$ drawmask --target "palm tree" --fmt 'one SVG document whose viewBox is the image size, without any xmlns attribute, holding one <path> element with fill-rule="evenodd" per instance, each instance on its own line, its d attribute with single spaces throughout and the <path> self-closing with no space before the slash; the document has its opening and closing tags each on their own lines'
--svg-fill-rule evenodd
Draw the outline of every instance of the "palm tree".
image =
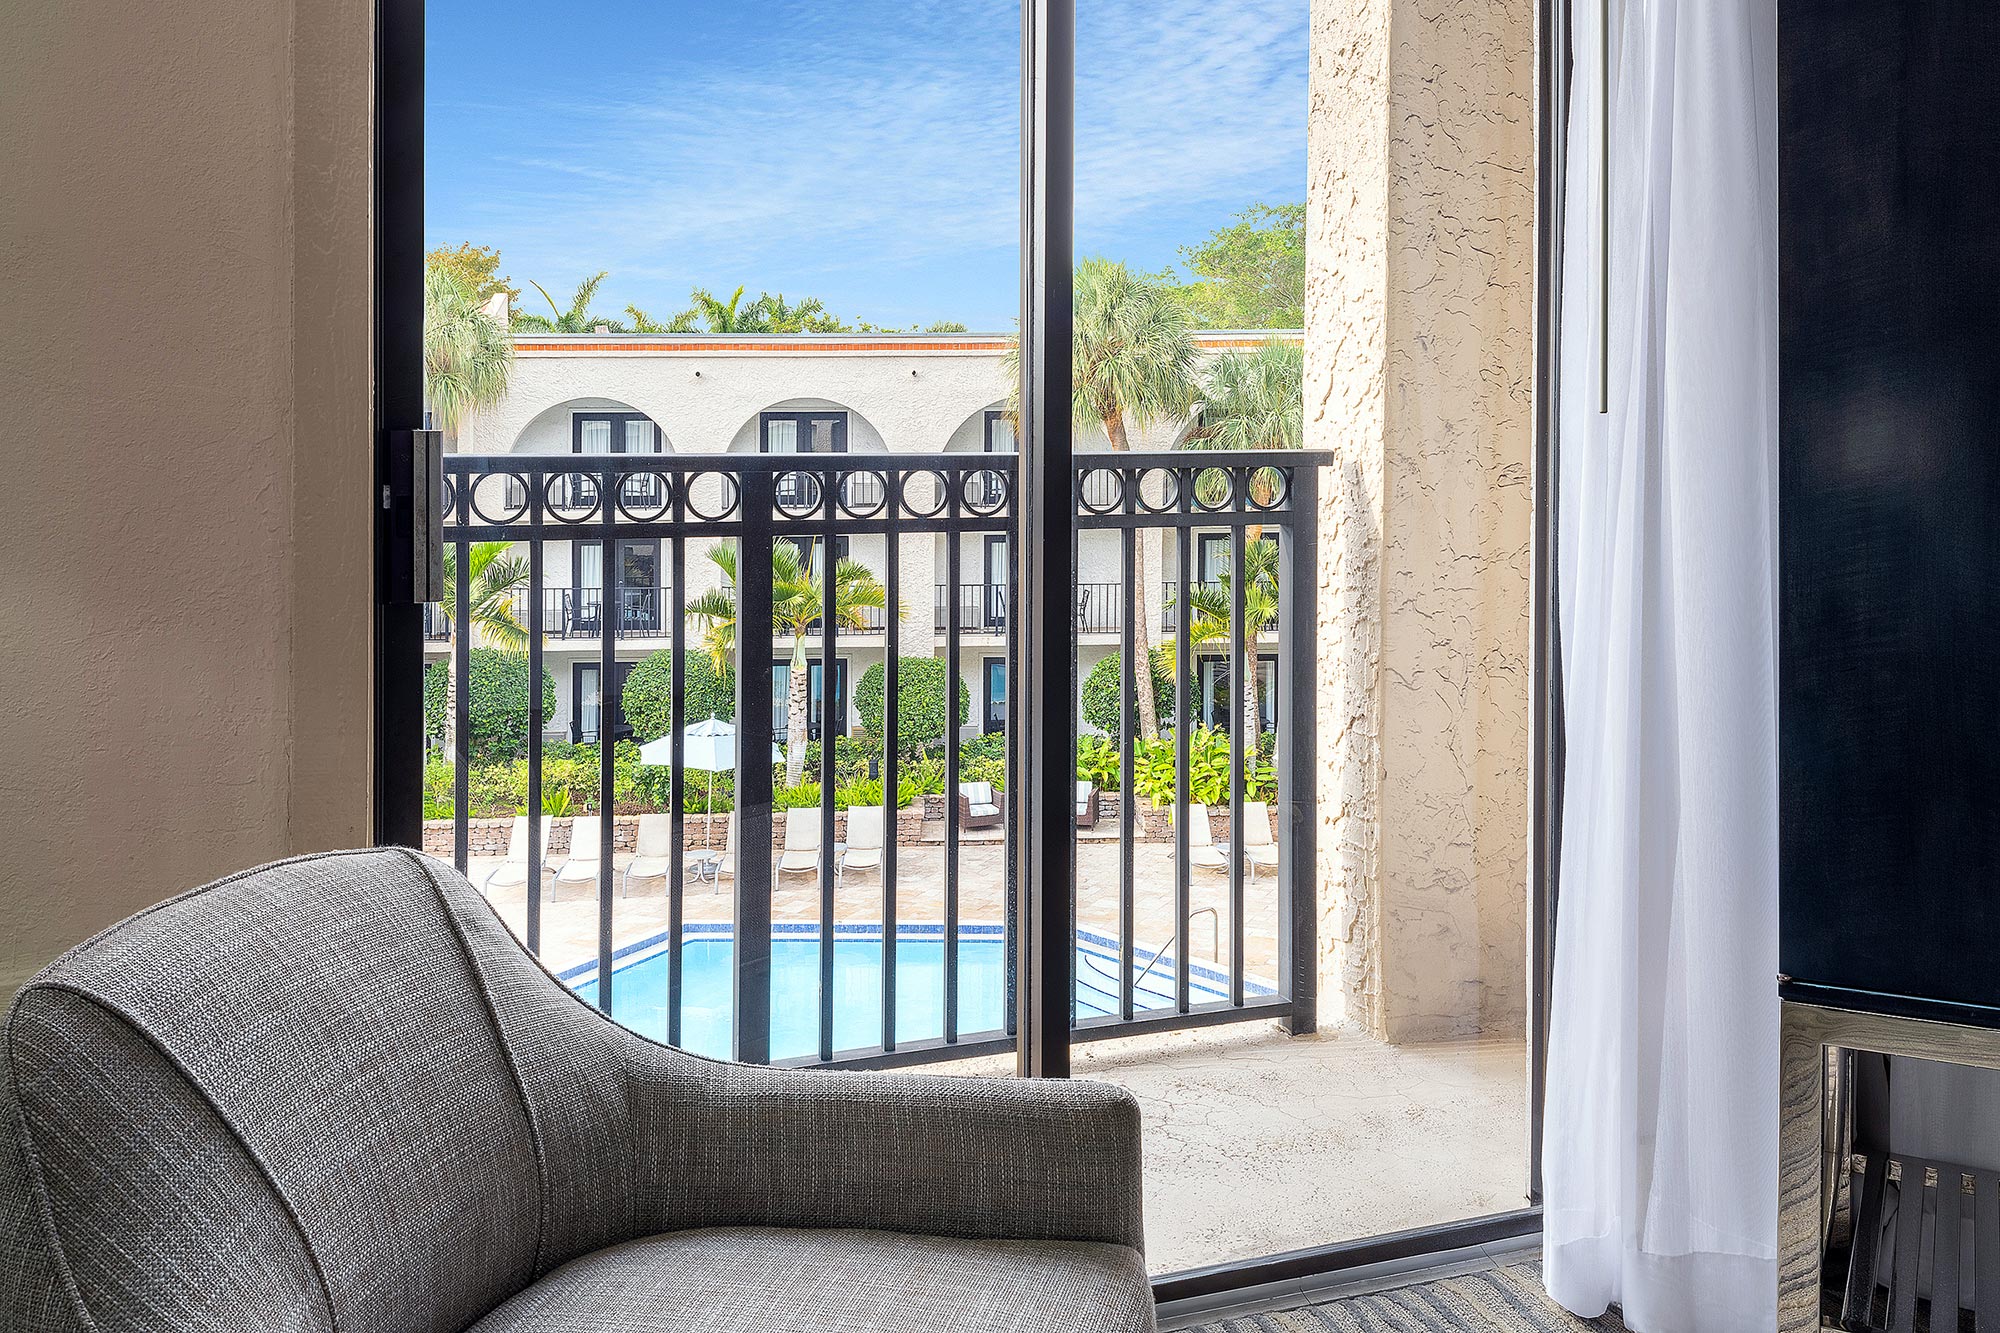
<svg viewBox="0 0 2000 1333">
<path fill-rule="evenodd" d="M 805 637 L 824 611 L 824 576 L 791 540 L 779 540 L 771 547 L 772 632 L 794 637 L 787 702 L 786 784 L 797 785 L 803 774 L 807 738 L 808 674 Z M 710 557 L 722 573 L 726 585 L 703 594 L 687 607 L 687 613 L 706 622 L 706 647 L 719 670 L 735 650 L 738 561 L 736 546 L 724 544 L 711 548 Z M 886 607 L 886 592 L 869 568 L 857 561 L 843 558 L 834 563 L 834 617 L 840 629 L 857 630 L 864 628 L 863 609 Z M 826 682 L 828 717 L 824 734 L 830 744 L 837 729 L 831 714 L 831 679 Z"/>
<path fill-rule="evenodd" d="M 474 636 L 492 646 L 517 651 L 526 648 L 529 635 L 513 610 L 517 593 L 529 585 L 529 563 L 521 556 L 509 553 L 510 543 L 505 541 L 472 542 L 468 548 L 468 617 Z M 444 584 L 441 612 L 449 624 L 457 614 L 458 569 L 456 545 L 451 543 L 444 548 Z M 446 754 L 455 753 L 456 699 L 459 684 L 452 663 L 445 664 L 444 742 Z"/>
<path fill-rule="evenodd" d="M 1276 625 L 1280 608 L 1279 571 L 1279 549 L 1275 542 L 1259 538 L 1246 541 L 1243 562 L 1245 574 L 1243 622 L 1245 677 L 1239 684 L 1247 763 L 1255 762 L 1258 737 L 1262 731 L 1259 703 L 1258 635 Z M 1193 584 L 1189 591 L 1189 637 L 1191 644 L 1230 640 L 1233 591 L 1233 571 L 1225 571 L 1214 584 Z"/>
<path fill-rule="evenodd" d="M 1193 409 L 1198 393 L 1193 319 L 1177 292 L 1164 281 L 1133 273 L 1125 264 L 1091 257 L 1077 264 L 1074 279 L 1073 372 L 1072 416 L 1078 426 L 1100 426 L 1114 451 L 1130 451 L 1128 428 L 1183 417 Z M 1142 737 L 1155 739 L 1160 731 L 1152 690 L 1138 690 L 1138 708 Z M 1134 625 L 1135 661 L 1150 661 L 1151 640 L 1144 606 Z M 1139 588 L 1150 588 L 1151 542 L 1136 541 L 1136 577 Z"/>
<path fill-rule="evenodd" d="M 706 332 L 714 334 L 767 332 L 768 328 L 764 299 L 753 301 L 746 306 L 742 304 L 745 288 L 740 284 L 725 302 L 719 299 L 706 289 L 696 288 L 691 293 L 691 306 L 673 321 L 675 325 L 691 329 L 696 319 L 700 320 Z"/>
<path fill-rule="evenodd" d="M 1247 353 L 1233 352 L 1217 359 L 1208 369 L 1198 425 L 1184 444 L 1191 449 L 1242 450 L 1296 450 L 1303 447 L 1303 343 L 1274 339 Z M 1273 501 L 1273 476 L 1262 468 L 1251 477 L 1252 494 L 1257 503 L 1267 505 Z M 1248 539 L 1255 541 L 1261 538 L 1261 524 L 1247 527 Z"/>
<path fill-rule="evenodd" d="M 513 342 L 507 330 L 482 308 L 476 292 L 448 268 L 435 264 L 427 267 L 425 280 L 424 361 L 424 392 L 438 427 L 452 433 L 473 412 L 498 401 L 507 394 L 513 359 Z"/>
<path fill-rule="evenodd" d="M 580 281 L 567 309 L 558 305 L 555 299 L 542 285 L 531 280 L 531 284 L 550 306 L 553 318 L 525 312 L 516 312 L 513 317 L 514 328 L 523 330 L 567 334 L 585 334 L 601 330 L 617 333 L 627 332 L 622 324 L 592 314 L 590 307 L 601 284 L 609 274 L 605 270 Z"/>
</svg>

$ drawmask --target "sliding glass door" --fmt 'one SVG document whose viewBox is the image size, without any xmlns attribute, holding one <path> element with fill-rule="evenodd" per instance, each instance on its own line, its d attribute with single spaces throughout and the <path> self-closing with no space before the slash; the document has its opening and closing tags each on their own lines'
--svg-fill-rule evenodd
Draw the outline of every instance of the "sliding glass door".
<svg viewBox="0 0 2000 1333">
<path fill-rule="evenodd" d="M 452 860 L 475 880 L 510 855 L 538 882 L 577 817 L 598 815 L 597 883 L 587 895 L 494 890 L 493 907 L 576 993 L 647 1036 L 746 1062 L 1112 1079 L 1135 1093 L 1146 1119 L 1149 1261 L 1160 1274 L 1220 1267 L 1251 1281 L 1270 1254 L 1313 1250 L 1328 1267 L 1384 1231 L 1518 1234 L 1529 1195 L 1530 919 L 1531 693 L 1547 667 L 1524 646 L 1548 540 L 1529 536 L 1527 431 L 1505 415 L 1535 380 L 1530 327 L 1468 313 L 1519 291 L 1483 244 L 1513 245 L 1513 141 L 1490 144 L 1491 211 L 1468 186 L 1445 206 L 1343 168 L 1383 123 L 1416 172 L 1422 109 L 1341 101 L 1356 50 L 1297 0 L 1225 6 L 1050 0 L 936 11 L 873 0 L 760 15 L 704 0 L 663 10 L 520 11 L 428 0 L 431 48 L 467 54 L 432 68 L 420 117 L 422 5 L 385 4 L 384 428 L 420 421 L 424 267 L 463 283 L 509 355 L 481 368 L 481 401 L 444 431 L 438 489 L 420 505 L 393 434 L 383 440 L 382 836 Z M 615 103 L 549 91 L 538 71 L 559 52 L 584 53 Z M 830 64 L 813 102 L 771 98 L 806 56 Z M 433 528 L 452 574 L 440 588 L 408 573 Z M 621 882 L 641 836 L 659 836 L 664 873 Z"/>
</svg>

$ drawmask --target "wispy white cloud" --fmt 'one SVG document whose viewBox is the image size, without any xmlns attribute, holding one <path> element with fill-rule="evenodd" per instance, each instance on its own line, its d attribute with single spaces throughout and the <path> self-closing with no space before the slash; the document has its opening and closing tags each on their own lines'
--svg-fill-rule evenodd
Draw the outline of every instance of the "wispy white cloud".
<svg viewBox="0 0 2000 1333">
<path fill-rule="evenodd" d="M 626 87 L 524 93 L 518 104 L 482 110 L 493 131 L 485 151 L 435 168 L 455 172 L 464 230 L 501 246 L 514 270 L 557 278 L 609 268 L 608 297 L 675 309 L 691 283 L 880 296 L 867 310 L 836 301 L 846 313 L 882 319 L 1010 309 L 1018 202 L 1018 8 L 951 1 L 925 4 L 773 4 L 740 49 L 692 51 L 664 61 L 655 76 Z M 1093 251 L 1111 252 L 1161 214 L 1206 204 L 1216 216 L 1267 196 L 1289 176 L 1303 195 L 1306 0 L 1083 0 L 1078 41 L 1078 199 L 1080 239 Z"/>
</svg>

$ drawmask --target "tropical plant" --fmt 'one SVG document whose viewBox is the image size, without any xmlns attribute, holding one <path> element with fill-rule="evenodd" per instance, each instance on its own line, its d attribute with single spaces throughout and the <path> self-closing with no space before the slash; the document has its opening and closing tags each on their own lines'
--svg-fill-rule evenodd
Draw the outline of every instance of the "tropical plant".
<svg viewBox="0 0 2000 1333">
<path fill-rule="evenodd" d="M 743 304 L 744 286 L 740 284 L 724 301 L 704 288 L 694 288 L 690 295 L 691 305 L 672 322 L 691 330 L 698 320 L 704 331 L 714 334 L 739 333 L 759 333 L 768 331 L 763 318 L 763 305 L 761 301 L 752 301 L 747 307 Z"/>
<path fill-rule="evenodd" d="M 631 324 L 631 332 L 638 334 L 674 334 L 694 331 L 694 320 L 691 312 L 684 312 L 663 324 L 652 320 L 647 313 L 632 303 L 623 308 Z"/>
<path fill-rule="evenodd" d="M 560 306 L 546 288 L 531 279 L 530 283 L 550 307 L 551 316 L 518 311 L 513 314 L 513 327 L 518 330 L 566 334 L 585 334 L 601 330 L 616 333 L 628 332 L 623 324 L 594 314 L 590 308 L 602 283 L 609 274 L 601 271 L 580 281 L 567 307 Z"/>
<path fill-rule="evenodd" d="M 1102 258 L 1086 258 L 1077 264 L 1074 276 L 1072 419 L 1080 426 L 1100 426 L 1113 451 L 1130 451 L 1129 428 L 1185 417 L 1192 411 L 1199 395 L 1193 321 L 1176 288 L 1160 278 L 1133 272 L 1128 266 Z M 1141 736 L 1157 737 L 1159 721 L 1154 697 L 1141 690 L 1138 702 Z M 1151 587 L 1152 544 L 1140 541 L 1136 549 L 1135 575 L 1139 587 Z M 1133 626 L 1138 650 L 1151 655 L 1150 630 L 1143 616 Z M 1020 383 L 1018 340 L 1006 356 L 1009 382 Z"/>
<path fill-rule="evenodd" d="M 788 786 L 799 783 L 805 765 L 809 695 L 806 634 L 820 620 L 825 596 L 824 570 L 817 568 L 790 540 L 779 540 L 770 549 L 773 634 L 793 637 L 787 705 L 786 773 Z M 718 670 L 735 654 L 738 554 L 735 544 L 722 544 L 711 549 L 710 557 L 723 575 L 725 586 L 708 591 L 687 607 L 687 613 L 705 623 L 706 646 Z M 833 563 L 834 618 L 839 628 L 857 631 L 864 627 L 863 611 L 886 607 L 886 594 L 873 573 L 859 561 L 844 557 Z M 840 720 L 828 717 L 828 731 L 838 732 Z"/>
<path fill-rule="evenodd" d="M 1120 791 L 1122 774 L 1122 749 L 1115 739 L 1084 734 L 1077 737 L 1077 779 L 1091 783 L 1101 791 Z"/>
<path fill-rule="evenodd" d="M 475 643 L 516 652 L 526 647 L 529 636 L 514 611 L 517 594 L 528 586 L 530 574 L 527 559 L 511 552 L 507 541 L 472 542 L 466 553 L 469 573 L 468 616 Z M 456 545 L 446 545 L 443 554 L 444 582 L 440 612 L 448 624 L 456 621 L 459 568 Z M 458 683 L 448 664 L 444 670 L 443 727 L 440 733 L 446 753 L 455 752 L 456 702 Z"/>
<path fill-rule="evenodd" d="M 1197 449 L 1282 451 L 1303 448 L 1303 343 L 1298 341 L 1270 340 L 1249 352 L 1232 352 L 1216 359 L 1208 369 L 1197 428 L 1186 439 L 1185 448 Z M 1250 476 L 1251 500 L 1266 507 L 1276 499 L 1277 470 L 1261 467 Z M 1246 527 L 1249 540 L 1261 538 L 1262 524 Z M 1206 503 L 1219 503 L 1220 493 L 1202 496 Z M 1197 480 L 1197 488 L 1206 488 L 1210 479 L 1205 475 Z"/>
<path fill-rule="evenodd" d="M 513 344 L 507 330 L 483 308 L 479 293 L 452 265 L 433 262 L 426 268 L 423 342 L 424 394 L 438 428 L 454 432 L 470 414 L 503 399 L 508 390 L 513 362 Z"/>
<path fill-rule="evenodd" d="M 898 659 L 898 753 L 918 756 L 933 744 L 942 741 L 946 733 L 945 689 L 949 666 L 942 658 L 903 656 Z M 877 662 L 864 670 L 854 692 L 854 702 L 865 731 L 879 748 L 885 723 L 885 669 Z M 969 720 L 970 696 L 963 678 L 957 679 L 957 723 L 962 727 Z"/>
<path fill-rule="evenodd" d="M 542 801 L 542 814 L 554 818 L 562 818 L 571 815 L 573 803 L 570 789 L 563 786 L 547 786 L 544 790 Z"/>
<path fill-rule="evenodd" d="M 673 653 L 669 648 L 653 652 L 636 664 L 626 679 L 621 696 L 623 715 L 638 737 L 645 741 L 668 735 L 671 731 L 673 688 Z M 718 668 L 710 654 L 690 653 L 683 668 L 683 720 L 686 727 L 712 717 L 730 721 L 735 715 L 736 672 L 729 666 Z"/>
<path fill-rule="evenodd" d="M 1201 725 L 1189 734 L 1188 794 L 1191 802 L 1213 806 L 1228 802 L 1230 795 L 1230 742 L 1227 732 Z M 1176 745 L 1170 736 L 1137 743 L 1134 750 L 1134 793 L 1162 807 L 1172 807 L 1176 797 Z M 1268 800 L 1276 793 L 1275 771 L 1253 755 L 1246 754 L 1245 797 L 1249 800 Z"/>
<path fill-rule="evenodd" d="M 1261 538 L 1244 544 L 1243 660 L 1249 665 L 1239 691 L 1246 737 L 1260 737 L 1262 730 L 1259 702 L 1258 634 L 1276 626 L 1280 608 L 1279 551 L 1275 542 Z M 1215 582 L 1192 585 L 1189 591 L 1189 638 L 1192 643 L 1230 642 L 1234 584 L 1233 571 L 1224 570 Z"/>
</svg>

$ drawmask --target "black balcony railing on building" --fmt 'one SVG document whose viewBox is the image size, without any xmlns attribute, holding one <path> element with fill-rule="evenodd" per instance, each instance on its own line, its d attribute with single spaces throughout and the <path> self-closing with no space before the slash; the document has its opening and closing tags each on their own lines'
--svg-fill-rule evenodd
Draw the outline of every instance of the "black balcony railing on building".
<svg viewBox="0 0 2000 1333">
<path fill-rule="evenodd" d="M 644 783 L 602 746 L 591 791 L 561 793 L 572 814 L 619 813 L 595 824 L 596 844 L 553 855 L 545 801 L 545 699 L 530 689 L 521 729 L 524 798 L 482 780 L 480 816 L 523 814 L 528 884 L 565 861 L 592 868 L 595 956 L 549 960 L 594 1004 L 666 1041 L 700 1046 L 695 1027 L 726 1014 L 719 1053 L 755 1062 L 893 1066 L 1010 1050 L 1015 993 L 1017 899 L 1011 802 L 998 884 L 967 885 L 960 852 L 974 818 L 962 814 L 960 777 L 981 776 L 1003 792 L 1026 764 L 1011 739 L 999 761 L 946 726 L 941 775 L 888 747 L 872 759 L 867 787 L 842 770 L 844 747 L 819 746 L 816 806 L 782 809 L 783 763 L 738 762 L 727 794 L 734 811 L 728 839 L 689 828 L 707 774 L 692 761 L 686 668 L 715 627 L 688 614 L 687 568 L 720 542 L 738 550 L 728 639 L 735 662 L 783 662 L 767 553 L 781 539 L 804 545 L 871 536 L 893 554 L 904 536 L 943 537 L 945 581 L 934 588 L 932 624 L 918 634 L 894 558 L 878 571 L 889 612 L 865 611 L 871 659 L 884 662 L 881 729 L 900 736 L 901 664 L 913 639 L 981 678 L 987 727 L 1006 727 L 1014 637 L 1009 586 L 965 578 L 965 538 L 1017 537 L 1011 459 L 954 455 L 507 456 L 446 458 L 445 536 L 465 569 L 471 542 L 507 540 L 526 558 L 527 679 L 542 678 L 545 639 L 594 638 L 577 681 L 622 682 L 635 657 L 630 640 L 671 651 L 665 760 Z M 1080 929 L 1071 1025 L 1077 1041 L 1262 1018 L 1310 1031 L 1315 1022 L 1312 598 L 1281 598 L 1274 754 L 1257 765 L 1256 736 L 1228 735 L 1229 769 L 1220 791 L 1195 792 L 1191 727 L 1154 742 L 1137 737 L 1137 541 L 1171 542 L 1167 597 L 1185 601 L 1194 533 L 1224 531 L 1238 568 L 1249 528 L 1277 544 L 1279 586 L 1312 587 L 1317 457 L 1299 454 L 1163 453 L 1079 460 L 1075 527 L 1116 536 L 1124 580 L 1077 587 L 1076 633 L 1116 634 L 1121 683 L 1115 812 L 1090 835 L 1091 856 L 1115 858 L 1116 872 L 1091 870 L 1092 920 L 1116 919 L 1115 931 Z M 608 626 L 598 590 L 548 587 L 549 543 L 658 543 L 662 587 L 618 589 Z M 857 891 L 880 903 L 879 978 L 857 1020 L 851 984 L 835 985 L 835 906 Z M 764 672 L 738 672 L 733 754 L 765 757 L 784 739 Z M 471 689 L 457 689 L 451 848 L 460 868 L 472 870 Z M 819 888 L 811 920 L 776 920 L 779 855 L 789 830 L 814 829 L 820 854 L 799 867 Z M 845 713 L 856 690 L 843 651 L 857 636 L 828 587 L 806 651 L 819 690 L 822 663 L 841 662 L 834 696 Z M 634 833 L 664 859 L 665 911 L 625 912 L 624 868 Z M 1146 893 L 1170 895 L 1169 927 L 1142 942 L 1140 889 L 1138 841 L 1172 839 L 1172 885 L 1147 875 Z M 518 906 L 531 950 L 575 933 L 546 931 L 547 913 L 578 906 L 529 891 Z M 898 991 L 920 982 L 939 987 L 932 1032 L 898 1021 Z M 843 867 L 865 811 L 879 808 L 885 835 L 865 874 Z M 726 939 L 726 994 L 692 993 L 718 974 L 688 965 L 691 946 Z M 1222 921 L 1214 959 L 1197 958 L 1187 923 L 1207 913 Z M 1224 646 L 1238 681 L 1257 637 L 1237 634 Z M 471 668 L 467 636 L 455 636 L 448 660 L 462 687 Z M 905 776 L 943 789 L 898 811 Z M 1204 848 L 1193 829 L 1227 810 L 1227 832 Z M 1173 716 L 1192 717 L 1191 684 L 1179 681 Z M 623 828 L 650 802 L 664 826 Z M 1182 660 L 1193 660 L 1187 627 L 1170 632 Z M 808 949 L 818 976 L 779 960 Z M 691 922 L 690 910 L 720 907 L 729 920 Z M 450 618 L 465 621 L 469 591 L 458 587 Z M 1243 594 L 1235 593 L 1230 624 L 1243 628 Z M 1268 925 L 1246 925 L 1252 908 L 1272 912 Z"/>
<path fill-rule="evenodd" d="M 1008 589 L 1003 585 L 973 583 L 957 585 L 958 623 L 962 632 L 990 634 L 1006 632 L 1007 625 Z M 935 632 L 946 632 L 951 619 L 952 585 L 934 584 L 933 627 Z"/>
</svg>

